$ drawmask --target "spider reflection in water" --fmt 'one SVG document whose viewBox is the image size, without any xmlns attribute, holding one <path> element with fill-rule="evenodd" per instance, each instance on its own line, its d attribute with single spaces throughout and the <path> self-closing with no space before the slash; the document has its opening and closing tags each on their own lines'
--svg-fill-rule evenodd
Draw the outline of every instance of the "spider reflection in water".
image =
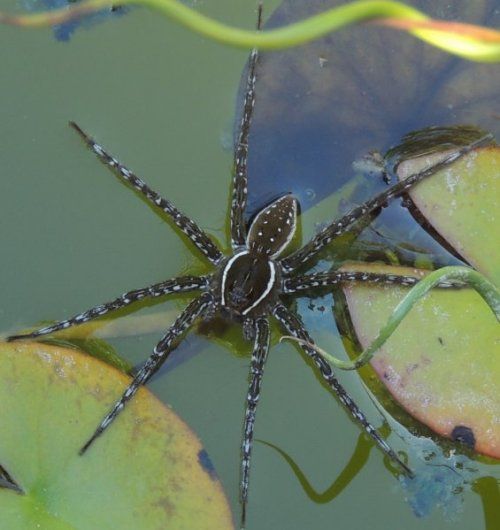
<svg viewBox="0 0 500 530">
<path fill-rule="evenodd" d="M 333 285 L 348 281 L 381 282 L 412 286 L 418 281 L 413 277 L 337 271 L 314 274 L 300 274 L 300 269 L 314 258 L 331 240 L 345 232 L 360 219 L 375 212 L 409 188 L 470 150 L 473 145 L 458 150 L 430 169 L 411 176 L 327 225 L 300 249 L 283 258 L 297 226 L 298 201 L 288 193 L 262 209 L 248 226 L 245 220 L 247 197 L 247 167 L 248 139 L 255 98 L 255 74 L 258 55 L 255 49 L 250 56 L 242 120 L 235 149 L 232 200 L 230 211 L 231 255 L 226 256 L 197 224 L 179 210 L 169 201 L 150 189 L 146 183 L 109 154 L 76 124 L 70 123 L 103 163 L 158 208 L 167 214 L 175 224 L 191 241 L 196 248 L 214 266 L 214 273 L 203 276 L 182 276 L 128 292 L 112 301 L 95 307 L 73 317 L 27 334 L 11 336 L 8 340 L 33 339 L 89 321 L 144 299 L 180 292 L 201 292 L 180 314 L 156 346 L 148 359 L 119 399 L 80 451 L 82 455 L 114 420 L 141 386 L 147 383 L 172 352 L 182 336 L 197 320 L 210 320 L 217 312 L 224 318 L 241 324 L 245 338 L 253 342 L 242 442 L 240 497 L 242 508 L 241 522 L 244 527 L 248 491 L 250 464 L 255 418 L 270 340 L 269 318 L 273 317 L 279 322 L 285 333 L 313 343 L 299 316 L 284 303 L 283 297 L 305 292 L 318 293 Z M 313 365 L 353 418 L 371 437 L 384 453 L 410 476 L 411 471 L 381 437 L 336 378 L 330 366 L 319 353 L 303 344 L 304 353 L 313 360 Z"/>
</svg>

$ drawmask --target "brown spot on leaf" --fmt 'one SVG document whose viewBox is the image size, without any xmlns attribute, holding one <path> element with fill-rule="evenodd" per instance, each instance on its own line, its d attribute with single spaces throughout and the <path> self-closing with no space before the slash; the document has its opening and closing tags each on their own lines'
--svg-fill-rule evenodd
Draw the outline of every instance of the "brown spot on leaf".
<svg viewBox="0 0 500 530">
<path fill-rule="evenodd" d="M 451 439 L 456 442 L 458 442 L 474 450 L 475 444 L 475 437 L 472 429 L 466 426 L 459 425 L 455 426 L 451 434 Z"/>
</svg>

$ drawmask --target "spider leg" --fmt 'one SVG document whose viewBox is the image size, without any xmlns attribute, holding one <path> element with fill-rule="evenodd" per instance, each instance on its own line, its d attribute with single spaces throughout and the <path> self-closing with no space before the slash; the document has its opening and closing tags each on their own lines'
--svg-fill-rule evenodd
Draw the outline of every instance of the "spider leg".
<svg viewBox="0 0 500 530">
<path fill-rule="evenodd" d="M 173 293 L 205 289 L 208 284 L 208 277 L 186 276 L 171 279 L 142 289 L 133 290 L 123 294 L 119 297 L 107 303 L 96 306 L 86 311 L 68 319 L 57 322 L 53 324 L 30 333 L 9 336 L 6 341 L 13 341 L 21 339 L 32 339 L 68 328 L 75 325 L 81 324 L 127 306 L 130 304 L 145 298 L 151 298 Z"/>
<path fill-rule="evenodd" d="M 254 322 L 254 346 L 250 368 L 249 387 L 247 396 L 242 445 L 241 478 L 240 493 L 240 501 L 242 506 L 241 521 L 241 529 L 245 526 L 249 479 L 251 454 L 253 439 L 254 426 L 256 411 L 260 395 L 263 372 L 269 349 L 269 323 L 267 318 L 261 317 Z"/>
<path fill-rule="evenodd" d="M 248 139 L 255 100 L 256 65 L 258 60 L 258 49 L 253 49 L 249 57 L 248 70 L 248 74 L 244 99 L 243 113 L 238 137 L 235 148 L 234 159 L 233 189 L 232 196 L 230 220 L 231 228 L 231 241 L 233 249 L 244 246 L 246 238 L 246 227 L 244 217 L 247 202 L 248 186 L 247 168 L 248 152 Z M 258 8 L 258 16 L 257 29 L 260 29 L 262 16 L 262 3 Z"/>
<path fill-rule="evenodd" d="M 284 280 L 284 285 L 283 289 L 285 294 L 292 294 L 304 291 L 318 290 L 344 282 L 355 281 L 362 281 L 383 284 L 389 284 L 407 286 L 415 286 L 420 280 L 420 278 L 409 276 L 390 274 L 368 273 L 369 272 L 355 271 L 350 272 L 344 271 L 331 271 L 327 272 L 296 276 Z M 443 281 L 437 286 L 444 288 L 462 287 L 464 284 L 460 282 L 450 281 Z"/>
<path fill-rule="evenodd" d="M 142 179 L 138 177 L 107 152 L 89 136 L 74 122 L 70 120 L 69 125 L 75 129 L 85 142 L 94 152 L 103 163 L 117 172 L 120 177 L 147 198 L 150 202 L 170 216 L 172 220 L 181 231 L 192 241 L 195 246 L 208 260 L 214 264 L 218 264 L 222 258 L 222 254 L 218 248 L 201 228 L 191 219 L 185 215 L 179 210 L 168 200 L 162 197 L 156 192 L 151 189 Z"/>
<path fill-rule="evenodd" d="M 378 195 L 355 208 L 339 219 L 334 221 L 324 228 L 299 250 L 281 261 L 285 273 L 293 271 L 312 258 L 336 237 L 347 231 L 351 226 L 361 218 L 385 206 L 387 202 L 399 196 L 419 182 L 447 166 L 479 146 L 491 142 L 492 136 L 486 135 L 472 143 L 459 149 L 445 157 L 442 161 L 427 169 L 418 173 L 414 174 L 390 187 Z"/>
<path fill-rule="evenodd" d="M 321 375 L 328 385 L 336 394 L 343 405 L 350 413 L 354 419 L 367 433 L 376 442 L 379 447 L 389 458 L 403 469 L 406 474 L 413 476 L 412 471 L 400 459 L 394 451 L 382 438 L 377 431 L 368 421 L 363 413 L 349 395 L 334 375 L 330 366 L 319 353 L 313 349 L 301 344 L 301 346 L 306 355 L 311 358 L 319 371 Z M 273 309 L 273 314 L 282 325 L 288 334 L 314 344 L 314 342 L 296 314 L 288 309 L 283 304 L 279 304 Z"/>
<path fill-rule="evenodd" d="M 132 398 L 140 387 L 145 384 L 160 367 L 164 363 L 168 356 L 174 349 L 173 345 L 175 340 L 192 325 L 194 321 L 204 313 L 213 303 L 213 296 L 208 293 L 204 293 L 192 301 L 183 311 L 169 329 L 154 349 L 151 355 L 111 410 L 105 417 L 90 438 L 82 447 L 79 452 L 82 456 L 94 441 L 104 432 L 123 409 L 128 401 Z"/>
</svg>

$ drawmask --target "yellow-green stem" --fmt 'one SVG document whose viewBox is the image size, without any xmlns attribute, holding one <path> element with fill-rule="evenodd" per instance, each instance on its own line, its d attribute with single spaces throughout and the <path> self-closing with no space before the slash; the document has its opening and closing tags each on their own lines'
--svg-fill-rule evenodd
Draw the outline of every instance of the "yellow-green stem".
<svg viewBox="0 0 500 530">
<path fill-rule="evenodd" d="M 131 4 L 141 5 L 159 12 L 195 32 L 225 45 L 249 49 L 254 47 L 268 50 L 286 48 L 299 45 L 318 38 L 352 24 L 367 21 L 377 21 L 396 26 L 398 21 L 406 25 L 405 29 L 415 36 L 447 51 L 473 60 L 486 61 L 500 61 L 500 32 L 494 30 L 472 26 L 475 31 L 467 33 L 465 28 L 461 31 L 446 28 L 442 23 L 439 29 L 418 27 L 418 22 L 431 21 L 427 15 L 407 5 L 392 0 L 361 0 L 333 8 L 304 20 L 281 28 L 257 32 L 240 29 L 223 24 L 204 15 L 175 0 L 84 0 L 68 8 L 26 15 L 11 15 L 0 12 L 0 22 L 25 27 L 33 27 L 57 24 L 112 6 Z M 481 32 L 488 33 L 488 37 L 480 38 Z M 412 22 L 417 24 L 416 28 L 411 27 Z"/>
<path fill-rule="evenodd" d="M 387 322 L 373 341 L 358 357 L 351 361 L 341 360 L 315 345 L 301 339 L 290 336 L 283 337 L 279 340 L 291 340 L 313 349 L 328 361 L 334 367 L 345 370 L 352 370 L 357 369 L 369 362 L 373 356 L 391 336 L 404 318 L 417 302 L 431 289 L 443 281 L 456 280 L 475 289 L 490 307 L 490 308 L 500 322 L 500 290 L 482 275 L 469 267 L 455 266 L 449 266 L 436 270 L 429 274 L 414 286 L 397 305 Z"/>
</svg>

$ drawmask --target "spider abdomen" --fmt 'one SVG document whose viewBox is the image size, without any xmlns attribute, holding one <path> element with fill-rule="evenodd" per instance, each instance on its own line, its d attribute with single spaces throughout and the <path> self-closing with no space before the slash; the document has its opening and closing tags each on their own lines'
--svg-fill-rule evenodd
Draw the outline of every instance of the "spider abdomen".
<svg viewBox="0 0 500 530">
<path fill-rule="evenodd" d="M 221 306 L 227 309 L 231 316 L 238 318 L 257 315 L 260 310 L 265 308 L 270 300 L 274 300 L 276 288 L 279 278 L 276 264 L 265 256 L 245 250 L 236 254 L 227 261 L 222 272 L 221 285 Z"/>
<path fill-rule="evenodd" d="M 288 194 L 281 197 L 260 211 L 256 216 L 252 222 L 248 232 L 246 243 L 247 248 L 252 252 L 259 254 L 266 255 L 270 258 L 275 258 L 283 252 L 289 244 L 296 230 L 297 221 L 298 201 L 292 196 Z"/>
</svg>

